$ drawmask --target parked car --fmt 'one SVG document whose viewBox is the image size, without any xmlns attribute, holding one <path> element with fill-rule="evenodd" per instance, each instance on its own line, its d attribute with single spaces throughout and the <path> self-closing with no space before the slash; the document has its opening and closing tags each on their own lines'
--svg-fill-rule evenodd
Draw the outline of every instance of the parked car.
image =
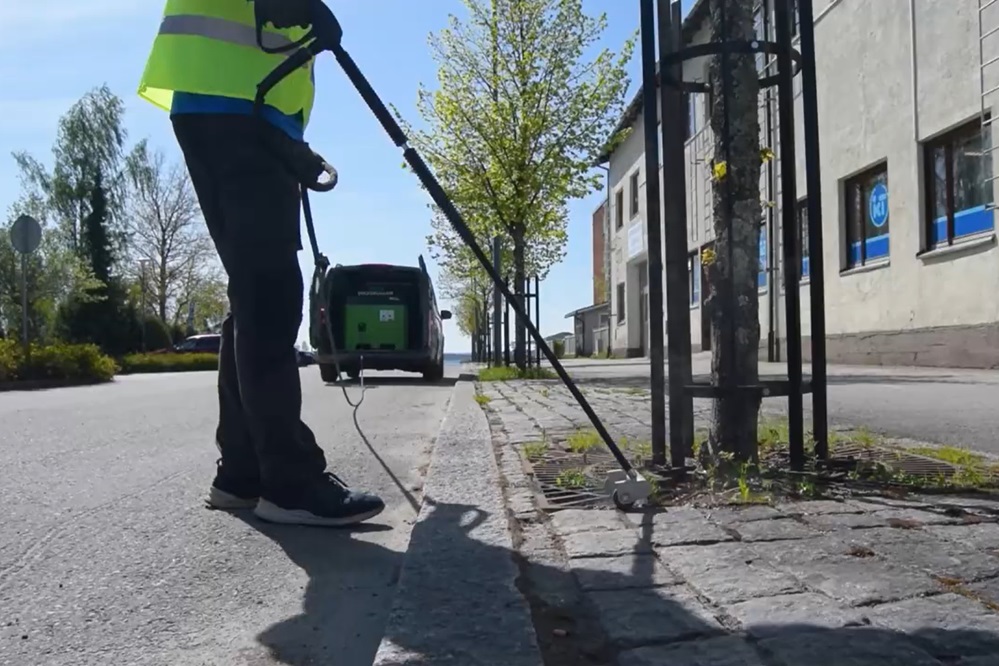
<svg viewBox="0 0 999 666">
<path fill-rule="evenodd" d="M 221 337 L 219 334 L 199 334 L 187 338 L 182 342 L 175 345 L 169 350 L 175 353 L 207 353 L 218 354 L 220 349 Z"/>
<path fill-rule="evenodd" d="M 313 352 L 310 351 L 296 350 L 299 367 L 305 367 L 313 365 L 316 363 L 316 358 Z"/>
</svg>

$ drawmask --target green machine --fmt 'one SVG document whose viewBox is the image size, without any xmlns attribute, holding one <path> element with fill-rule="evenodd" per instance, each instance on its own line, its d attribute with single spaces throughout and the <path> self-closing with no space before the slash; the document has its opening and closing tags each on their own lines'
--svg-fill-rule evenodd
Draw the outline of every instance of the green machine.
<svg viewBox="0 0 999 666">
<path fill-rule="evenodd" d="M 364 294 L 364 302 L 352 303 L 350 298 L 346 304 L 344 317 L 345 339 L 345 351 L 381 350 L 388 351 L 404 351 L 408 349 L 408 337 L 407 307 L 401 303 L 388 300 L 382 303 L 372 303 L 370 295 Z"/>
</svg>

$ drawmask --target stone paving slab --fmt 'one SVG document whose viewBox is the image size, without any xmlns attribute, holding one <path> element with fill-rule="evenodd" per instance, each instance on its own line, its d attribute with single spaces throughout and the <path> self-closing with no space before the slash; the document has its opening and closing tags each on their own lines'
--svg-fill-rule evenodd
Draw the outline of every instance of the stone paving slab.
<svg viewBox="0 0 999 666">
<path fill-rule="evenodd" d="M 621 514 L 613 511 L 567 510 L 552 513 L 550 525 L 568 556 L 567 564 L 587 606 L 598 619 L 621 666 L 999 666 L 999 498 L 908 497 L 872 498 L 787 502 L 772 506 L 676 507 L 657 512 Z M 548 382 L 519 382 L 490 387 L 493 403 L 506 401 L 508 409 L 494 411 L 493 427 L 509 441 L 539 441 L 542 431 L 566 433 L 589 425 L 566 391 Z M 649 429 L 647 403 L 625 391 L 588 389 L 595 411 L 608 417 L 614 435 L 640 438 Z"/>
<path fill-rule="evenodd" d="M 871 629 L 859 628 L 831 631 L 789 630 L 759 642 L 760 647 L 771 656 L 770 664 L 783 666 L 942 666 L 939 661 L 901 634 L 888 634 Z"/>
<path fill-rule="evenodd" d="M 909 634 L 916 643 L 938 658 L 951 660 L 962 657 L 993 655 L 999 655 L 999 617 L 977 601 L 955 594 L 945 594 L 930 598 L 912 599 L 870 610 L 869 617 L 874 625 Z"/>
<path fill-rule="evenodd" d="M 688 589 L 681 586 L 634 590 L 593 592 L 588 595 L 594 606 L 611 643 L 618 648 L 638 647 L 652 643 L 665 643 L 721 635 L 724 631 L 711 611 Z"/>
<path fill-rule="evenodd" d="M 750 635 L 757 638 L 764 638 L 785 633 L 792 627 L 806 625 L 813 628 L 836 629 L 853 626 L 863 626 L 869 624 L 864 610 L 845 606 L 819 593 L 803 592 L 801 593 L 751 599 L 725 607 L 726 611 L 739 622 Z"/>
<path fill-rule="evenodd" d="M 580 558 L 572 561 L 572 569 L 582 590 L 587 591 L 601 591 L 662 586 L 681 583 L 681 579 L 665 567 L 654 554 L 627 555 L 605 558 Z"/>
<path fill-rule="evenodd" d="M 741 523 L 731 527 L 742 541 L 748 542 L 761 541 L 776 541 L 805 539 L 820 536 L 820 531 L 791 518 L 781 518 L 779 519 Z"/>
<path fill-rule="evenodd" d="M 734 536 L 708 520 L 708 513 L 703 510 L 684 507 L 677 507 L 658 514 L 628 514 L 628 518 L 646 534 L 657 547 L 696 544 L 708 544 L 735 540 Z"/>
<path fill-rule="evenodd" d="M 551 518 L 552 526 L 556 533 L 562 536 L 567 536 L 583 532 L 616 531 L 629 530 L 633 532 L 635 527 L 619 513 L 615 511 L 603 510 L 588 510 L 570 509 L 554 512 Z"/>
<path fill-rule="evenodd" d="M 756 597 L 766 597 L 800 591 L 802 586 L 795 578 L 764 563 L 755 552 L 744 543 L 726 543 L 712 546 L 692 546 L 671 548 L 660 553 L 666 565 L 712 602 L 720 605 L 742 601 Z"/>
<path fill-rule="evenodd" d="M 648 647 L 627 651 L 620 655 L 618 662 L 619 666 L 766 666 L 754 648 L 742 638 L 730 636 L 724 636 L 664 647 Z"/>
<path fill-rule="evenodd" d="M 605 531 L 575 533 L 563 537 L 563 543 L 569 558 L 610 557 L 631 554 L 652 552 L 651 544 L 646 540 L 642 539 L 640 534 L 635 530 L 609 532 Z"/>
</svg>

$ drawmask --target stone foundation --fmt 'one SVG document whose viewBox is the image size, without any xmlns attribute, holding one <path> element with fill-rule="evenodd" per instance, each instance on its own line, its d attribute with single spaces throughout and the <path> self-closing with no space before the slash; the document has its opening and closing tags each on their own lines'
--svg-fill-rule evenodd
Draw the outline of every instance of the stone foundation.
<svg viewBox="0 0 999 666">
<path fill-rule="evenodd" d="M 882 331 L 829 335 L 827 339 L 827 355 L 829 364 L 940 367 L 983 369 L 999 369 L 999 322 L 989 324 L 915 329 L 900 331 Z M 811 358 L 810 337 L 803 339 L 803 358 L 808 362 Z M 760 347 L 760 359 L 766 361 L 767 343 L 764 335 Z M 785 340 L 781 339 L 782 358 L 786 358 Z M 694 353 L 702 351 L 699 343 L 691 345 Z"/>
</svg>

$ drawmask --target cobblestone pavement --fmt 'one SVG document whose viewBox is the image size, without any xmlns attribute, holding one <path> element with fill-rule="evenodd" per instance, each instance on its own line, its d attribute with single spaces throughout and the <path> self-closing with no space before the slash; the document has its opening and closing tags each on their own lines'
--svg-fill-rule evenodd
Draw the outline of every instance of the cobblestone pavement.
<svg viewBox="0 0 999 666">
<path fill-rule="evenodd" d="M 937 496 L 900 499 L 865 497 L 780 504 L 776 506 L 678 507 L 655 513 L 624 514 L 610 510 L 564 510 L 553 513 L 545 525 L 561 556 L 545 551 L 545 574 L 534 578 L 551 581 L 555 568 L 572 573 L 582 609 L 596 620 L 610 656 L 618 666 L 942 666 L 999 666 L 999 500 Z M 531 480 L 515 454 L 519 444 L 564 435 L 586 424 L 585 417 L 565 389 L 549 381 L 481 384 L 504 476 L 511 514 L 525 526 L 538 522 Z M 647 439 L 650 427 L 646 404 L 641 393 L 589 387 L 588 396 L 615 436 Z M 707 416 L 706 403 L 696 407 L 701 419 Z"/>
</svg>

